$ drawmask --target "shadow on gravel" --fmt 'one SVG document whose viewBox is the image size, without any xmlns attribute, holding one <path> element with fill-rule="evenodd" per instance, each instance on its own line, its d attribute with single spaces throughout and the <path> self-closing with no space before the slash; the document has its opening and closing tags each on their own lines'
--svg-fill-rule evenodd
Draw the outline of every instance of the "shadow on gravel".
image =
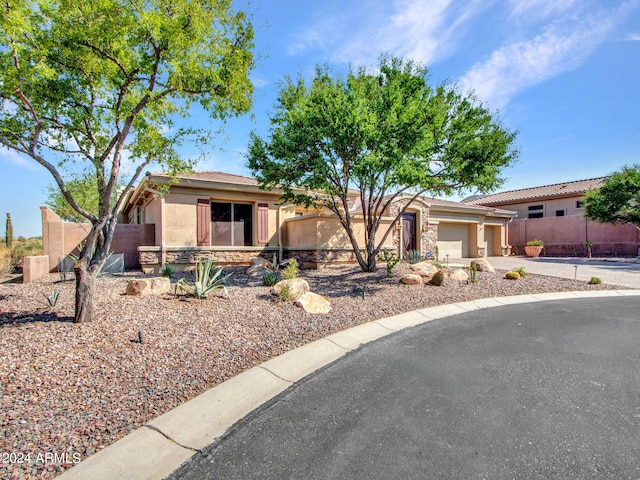
<svg viewBox="0 0 640 480">
<path fill-rule="evenodd" d="M 40 322 L 46 323 L 50 322 L 73 323 L 74 319 L 73 317 L 65 316 L 59 316 L 55 313 L 47 312 L 35 312 L 23 314 L 16 314 L 8 312 L 0 312 L 0 326 L 35 323 Z"/>
</svg>

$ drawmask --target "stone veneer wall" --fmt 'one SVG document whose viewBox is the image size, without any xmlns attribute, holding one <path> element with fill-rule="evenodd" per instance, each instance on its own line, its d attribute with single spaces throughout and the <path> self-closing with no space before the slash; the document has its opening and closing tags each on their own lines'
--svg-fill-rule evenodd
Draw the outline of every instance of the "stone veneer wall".
<svg viewBox="0 0 640 480">
<path fill-rule="evenodd" d="M 167 247 L 165 250 L 165 263 L 173 265 L 193 265 L 198 261 L 204 261 L 210 259 L 219 264 L 246 264 L 250 263 L 251 259 L 259 256 L 271 260 L 274 253 L 277 255 L 278 247 L 249 247 L 245 248 L 221 249 L 218 247 Z M 162 264 L 162 254 L 161 247 L 143 247 L 138 247 L 139 260 L 143 270 L 156 267 Z"/>
<path fill-rule="evenodd" d="M 423 254 L 429 251 L 435 254 L 435 248 L 437 244 L 438 232 L 438 224 L 429 224 L 429 206 L 420 200 L 414 200 L 411 204 L 408 211 L 411 212 L 415 211 L 419 212 L 420 225 L 416 225 L 416 229 L 421 239 L 421 250 Z M 394 202 L 390 207 L 390 217 L 395 218 L 402 209 L 409 202 L 409 198 Z M 394 228 L 392 235 L 394 245 L 398 246 L 400 242 L 400 229 Z"/>
</svg>

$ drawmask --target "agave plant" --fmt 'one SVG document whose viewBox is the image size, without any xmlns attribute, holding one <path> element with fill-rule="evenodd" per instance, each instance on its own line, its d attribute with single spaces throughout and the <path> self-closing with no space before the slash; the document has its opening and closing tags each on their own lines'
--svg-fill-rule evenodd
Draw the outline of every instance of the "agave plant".
<svg viewBox="0 0 640 480">
<path fill-rule="evenodd" d="M 231 274 L 223 275 L 223 269 L 220 267 L 216 268 L 215 264 L 210 259 L 203 263 L 198 261 L 195 267 L 195 280 L 190 282 L 183 278 L 178 282 L 178 286 L 187 294 L 199 299 L 205 299 L 211 291 L 223 289 L 226 295 L 228 294 L 225 284 Z"/>
<path fill-rule="evenodd" d="M 405 254 L 406 259 L 407 259 L 410 264 L 416 264 L 422 261 L 423 260 L 423 256 L 420 250 L 408 250 Z"/>
</svg>

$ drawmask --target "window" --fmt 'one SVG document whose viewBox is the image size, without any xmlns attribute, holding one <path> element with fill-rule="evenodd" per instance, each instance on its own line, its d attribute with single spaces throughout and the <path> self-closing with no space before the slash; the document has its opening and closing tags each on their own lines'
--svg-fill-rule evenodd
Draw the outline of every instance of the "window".
<svg viewBox="0 0 640 480">
<path fill-rule="evenodd" d="M 584 202 L 582 200 L 578 200 L 577 202 L 576 200 L 576 207 L 577 209 L 581 209 L 584 208 Z"/>
<path fill-rule="evenodd" d="M 528 207 L 528 218 L 543 218 L 544 214 L 542 210 L 544 209 L 544 206 L 540 204 L 541 205 L 532 205 Z"/>
<path fill-rule="evenodd" d="M 555 216 L 565 216 L 565 210 L 556 210 L 555 212 Z"/>
<path fill-rule="evenodd" d="M 252 246 L 253 224 L 253 205 L 249 204 L 239 204 L 231 203 L 211 202 L 211 244 L 214 246 Z"/>
</svg>

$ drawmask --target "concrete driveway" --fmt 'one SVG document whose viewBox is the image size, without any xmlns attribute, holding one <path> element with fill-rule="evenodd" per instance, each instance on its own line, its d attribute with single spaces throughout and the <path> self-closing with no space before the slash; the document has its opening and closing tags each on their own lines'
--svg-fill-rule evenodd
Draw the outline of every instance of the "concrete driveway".
<svg viewBox="0 0 640 480">
<path fill-rule="evenodd" d="M 535 479 L 640 478 L 640 327 L 638 295 L 537 302 L 477 310 L 422 324 L 367 344 L 304 379 L 239 422 L 223 438 L 199 452 L 168 478 L 175 479 L 391 478 L 442 479 Z"/>
<path fill-rule="evenodd" d="M 640 288 L 640 261 L 630 259 L 626 261 L 604 260 L 564 257 L 543 257 L 533 258 L 521 256 L 514 257 L 488 257 L 489 262 L 496 268 L 506 270 L 519 266 L 524 266 L 529 273 L 561 277 L 573 279 L 576 274 L 578 280 L 588 281 L 592 277 L 599 277 L 605 284 L 618 285 L 633 288 Z M 469 259 L 454 261 L 458 263 L 468 263 Z"/>
</svg>

